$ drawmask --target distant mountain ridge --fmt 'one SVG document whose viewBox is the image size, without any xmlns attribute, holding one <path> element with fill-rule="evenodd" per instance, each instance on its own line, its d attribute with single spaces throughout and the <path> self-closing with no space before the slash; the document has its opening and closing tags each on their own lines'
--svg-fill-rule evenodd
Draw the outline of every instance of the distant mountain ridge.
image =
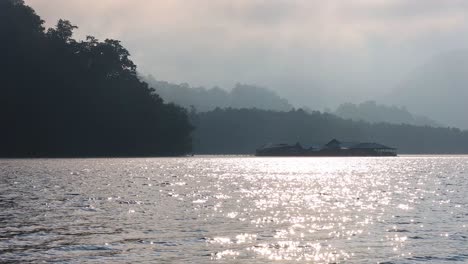
<svg viewBox="0 0 468 264">
<path fill-rule="evenodd" d="M 468 110 L 467 97 L 468 99 L 468 49 L 461 51 L 456 51 L 439 55 L 424 65 L 414 71 L 392 92 L 386 96 L 385 102 L 407 106 L 409 110 L 414 113 L 422 113 L 429 116 L 439 122 L 442 122 L 450 126 L 468 129 L 468 117 L 466 113 Z"/>
<path fill-rule="evenodd" d="M 203 112 L 210 111 L 218 107 L 223 108 L 229 107 L 234 108 L 256 108 L 265 110 L 288 111 L 294 107 L 286 99 L 282 98 L 272 91 L 266 88 L 250 85 L 242 84 L 238 84 L 230 91 L 216 87 L 209 89 L 202 87 L 191 87 L 187 84 L 174 84 L 163 81 L 157 81 L 153 76 L 141 77 L 145 81 L 152 87 L 153 87 L 158 95 L 167 102 L 171 102 L 182 106 L 188 109 L 194 107 L 196 111 Z"/>
</svg>

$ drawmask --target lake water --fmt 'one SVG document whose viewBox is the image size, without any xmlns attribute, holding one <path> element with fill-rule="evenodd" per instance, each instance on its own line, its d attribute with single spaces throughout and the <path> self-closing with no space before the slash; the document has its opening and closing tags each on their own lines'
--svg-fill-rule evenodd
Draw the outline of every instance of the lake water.
<svg viewBox="0 0 468 264">
<path fill-rule="evenodd" d="M 214 157 L 134 159 L 68 159 L 0 160 L 0 262 L 133 263 L 378 263 L 468 263 L 468 156 L 407 156 L 383 158 L 285 158 Z"/>
</svg>

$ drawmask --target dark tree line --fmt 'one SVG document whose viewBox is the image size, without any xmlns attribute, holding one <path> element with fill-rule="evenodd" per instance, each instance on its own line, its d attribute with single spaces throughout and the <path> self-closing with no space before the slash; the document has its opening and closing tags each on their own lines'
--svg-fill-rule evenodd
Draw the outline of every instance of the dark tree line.
<svg viewBox="0 0 468 264">
<path fill-rule="evenodd" d="M 107 39 L 100 41 L 90 36 L 84 41 L 73 40 L 73 30 L 77 27 L 65 20 L 60 20 L 55 28 L 46 30 L 40 17 L 21 0 L 0 0 L 0 49 L 1 53 L 0 68 L 0 156 L 120 156 L 151 155 L 180 155 L 191 151 L 191 133 L 193 128 L 184 109 L 172 104 L 165 104 L 152 88 L 138 79 L 135 64 L 129 59 L 130 53 L 116 40 Z"/>
<path fill-rule="evenodd" d="M 304 145 L 322 144 L 335 137 L 343 141 L 373 141 L 399 148 L 399 153 L 468 153 L 468 132 L 453 128 L 438 128 L 400 124 L 358 122 L 340 118 L 331 114 L 298 110 L 279 112 L 255 109 L 218 109 L 203 113 L 190 112 L 191 124 L 186 110 L 173 104 L 165 104 L 152 88 L 138 79 L 135 65 L 129 58 L 130 54 L 119 41 L 109 39 L 102 41 L 90 36 L 84 42 L 73 39 L 73 30 L 77 27 L 65 20 L 60 20 L 55 28 L 46 30 L 40 17 L 21 0 L 0 0 L 0 108 L 0 157 L 49 156 L 138 156 L 179 155 L 191 152 L 193 123 L 195 128 L 193 145 L 197 154 L 250 154 L 265 143 L 291 143 L 300 142 Z"/>
<path fill-rule="evenodd" d="M 454 128 L 437 128 L 426 126 L 417 126 L 404 124 L 374 123 L 361 122 L 343 119 L 331 114 L 316 112 L 308 113 L 300 109 L 287 112 L 279 112 L 254 109 L 218 109 L 212 111 L 198 114 L 192 113 L 191 117 L 197 128 L 194 134 L 194 148 L 196 153 L 203 154 L 253 154 L 256 148 L 266 143 L 287 143 L 292 144 L 299 142 L 306 146 L 323 144 L 334 138 L 344 141 L 376 142 L 398 148 L 398 153 L 451 154 L 463 154 L 468 153 L 468 131 L 464 131 Z"/>
<path fill-rule="evenodd" d="M 352 119 L 358 121 L 362 120 L 364 121 L 373 123 L 384 122 L 396 124 L 408 124 L 422 126 L 428 125 L 429 126 L 438 127 L 442 125 L 424 116 L 413 115 L 405 107 L 390 106 L 378 104 L 374 101 L 367 101 L 359 104 L 347 103 L 341 104 L 333 113 L 336 115 L 345 119 Z"/>
</svg>

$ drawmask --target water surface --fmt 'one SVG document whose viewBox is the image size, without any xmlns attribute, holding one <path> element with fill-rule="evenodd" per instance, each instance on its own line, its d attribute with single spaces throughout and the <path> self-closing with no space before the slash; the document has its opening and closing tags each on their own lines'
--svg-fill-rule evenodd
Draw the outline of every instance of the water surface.
<svg viewBox="0 0 468 264">
<path fill-rule="evenodd" d="M 0 160 L 0 262 L 134 263 L 298 263 L 437 263 L 468 262 L 468 156 L 403 156 L 383 158 L 290 158 L 212 157 L 134 159 L 68 159 Z"/>
</svg>

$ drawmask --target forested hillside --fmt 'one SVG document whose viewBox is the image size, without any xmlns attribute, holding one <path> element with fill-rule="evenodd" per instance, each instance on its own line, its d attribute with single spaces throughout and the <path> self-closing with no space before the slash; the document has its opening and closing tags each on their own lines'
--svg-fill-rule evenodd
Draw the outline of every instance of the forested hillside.
<svg viewBox="0 0 468 264">
<path fill-rule="evenodd" d="M 148 85 L 137 78 L 136 66 L 129 58 L 130 54 L 117 40 L 107 39 L 102 41 L 90 36 L 84 41 L 78 41 L 73 38 L 73 30 L 77 27 L 65 20 L 60 20 L 55 28 L 46 30 L 40 17 L 20 0 L 0 0 L 0 49 L 2 53 L 0 67 L 0 156 L 119 156 L 152 155 L 180 155 L 191 151 L 191 134 L 193 127 L 189 124 L 186 110 L 172 104 L 166 104 Z"/>
<path fill-rule="evenodd" d="M 468 50 L 457 50 L 451 52 L 440 54 L 420 67 L 411 72 L 399 85 L 394 91 L 382 98 L 384 102 L 408 106 L 409 111 L 417 113 L 422 113 L 439 122 L 464 129 L 468 129 L 468 115 L 466 115 L 468 108 L 467 100 L 468 96 Z"/>
<path fill-rule="evenodd" d="M 333 113 L 340 117 L 357 121 L 366 121 L 372 123 L 376 123 L 383 122 L 395 124 L 404 124 L 439 127 L 441 125 L 435 121 L 427 117 L 423 116 L 414 115 L 405 108 L 404 107 L 390 106 L 378 104 L 374 101 L 367 101 L 359 104 L 347 103 L 341 104 Z"/>
<path fill-rule="evenodd" d="M 208 89 L 203 87 L 191 87 L 187 84 L 174 84 L 163 81 L 159 81 L 149 76 L 142 79 L 148 82 L 151 87 L 155 88 L 156 92 L 166 101 L 175 103 L 186 108 L 190 108 L 194 107 L 197 111 L 202 112 L 214 110 L 217 107 L 224 108 L 228 107 L 237 108 L 255 108 L 267 110 L 286 111 L 290 111 L 293 107 L 286 99 L 282 98 L 272 91 L 266 88 L 250 85 L 242 84 L 238 84 L 231 90 L 226 90 L 216 87 Z"/>
<path fill-rule="evenodd" d="M 437 153 L 468 153 L 468 131 L 464 131 L 454 128 L 437 128 L 425 126 L 399 125 L 384 123 L 373 124 L 342 119 L 333 115 L 319 112 L 308 113 L 300 109 L 287 112 L 278 112 L 253 109 L 216 109 L 216 110 L 191 116 L 197 128 L 194 135 L 194 149 L 197 154 L 253 154 L 256 148 L 266 143 L 294 143 L 299 142 L 304 145 L 323 144 L 334 138 L 344 141 L 354 141 L 377 142 L 398 148 L 399 153 L 422 153 L 426 154 Z"/>
<path fill-rule="evenodd" d="M 468 153 L 468 132 L 453 128 L 436 128 L 428 126 L 416 126 L 417 122 L 405 109 L 389 109 L 372 104 L 370 108 L 346 105 L 339 109 L 342 116 L 355 119 L 353 111 L 366 110 L 367 120 L 375 123 L 343 119 L 331 114 L 291 110 L 292 106 L 273 92 L 266 89 L 247 85 L 238 85 L 230 92 L 220 89 L 191 88 L 187 85 L 176 85 L 165 82 L 152 80 L 152 89 L 147 83 L 140 81 L 129 53 L 117 40 L 108 39 L 101 41 L 91 36 L 82 42 L 73 38 L 74 25 L 66 20 L 58 21 L 57 26 L 46 30 L 40 17 L 20 0 L 0 0 L 0 27 L 2 58 L 0 66 L 0 157 L 127 156 L 157 156 L 183 155 L 192 151 L 192 131 L 194 152 L 198 154 L 253 154 L 256 148 L 268 142 L 281 143 L 323 144 L 334 137 L 344 141 L 358 141 L 377 142 L 398 148 L 400 153 Z M 388 112 L 402 123 L 406 123 L 405 118 L 414 124 L 400 124 L 378 123 L 379 111 Z M 163 94 L 169 100 L 191 109 L 190 116 L 186 109 L 163 101 L 158 93 Z"/>
</svg>

